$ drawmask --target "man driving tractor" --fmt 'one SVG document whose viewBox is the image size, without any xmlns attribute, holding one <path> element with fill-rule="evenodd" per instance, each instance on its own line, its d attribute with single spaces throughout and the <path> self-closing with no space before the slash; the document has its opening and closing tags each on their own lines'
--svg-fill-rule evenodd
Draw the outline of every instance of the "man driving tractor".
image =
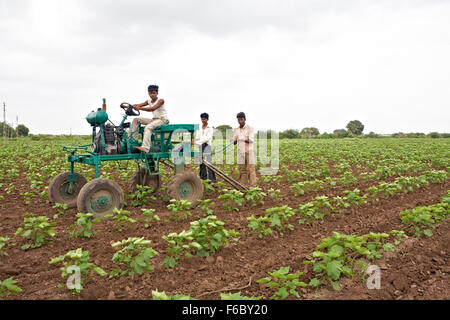
<svg viewBox="0 0 450 320">
<path fill-rule="evenodd" d="M 133 107 L 136 110 L 140 110 L 149 112 L 153 112 L 153 117 L 152 119 L 140 117 L 134 118 L 131 125 L 130 133 L 137 142 L 138 138 L 139 131 L 138 129 L 139 125 L 145 125 L 143 140 L 142 145 L 133 147 L 145 153 L 148 153 L 150 146 L 150 142 L 152 130 L 156 128 L 165 123 L 168 119 L 164 99 L 158 99 L 158 95 L 159 87 L 156 85 L 150 85 L 148 88 L 148 93 L 151 98 L 142 103 L 138 104 L 134 104 Z"/>
</svg>

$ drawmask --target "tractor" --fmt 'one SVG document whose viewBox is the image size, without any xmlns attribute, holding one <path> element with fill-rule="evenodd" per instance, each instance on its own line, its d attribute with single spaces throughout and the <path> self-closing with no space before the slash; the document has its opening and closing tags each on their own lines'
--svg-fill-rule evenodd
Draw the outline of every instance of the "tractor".
<svg viewBox="0 0 450 320">
<path fill-rule="evenodd" d="M 136 149 L 141 143 L 132 137 L 133 132 L 126 133 L 126 129 L 130 127 L 130 122 L 125 122 L 129 116 L 139 116 L 141 112 L 133 110 L 133 105 L 125 102 L 120 105 L 125 111 L 122 121 L 116 126 L 110 121 L 106 112 L 105 98 L 103 101 L 103 107 L 89 113 L 86 118 L 87 122 L 92 126 L 92 144 L 77 146 L 63 146 L 63 151 L 69 152 L 68 159 L 70 170 L 59 174 L 51 181 L 48 190 L 49 198 L 52 203 L 66 203 L 69 208 L 77 208 L 78 212 L 87 213 L 95 213 L 96 217 L 103 218 L 107 215 L 113 214 L 114 208 L 122 209 L 124 201 L 124 194 L 120 186 L 115 182 L 109 179 L 99 177 L 99 166 L 106 161 L 126 161 L 133 160 L 137 165 L 137 169 L 133 174 L 129 185 L 131 193 L 137 190 L 137 185 L 151 186 L 155 192 L 160 187 L 161 182 L 159 171 L 160 163 L 169 167 L 173 170 L 174 175 L 168 185 L 167 191 L 170 199 L 188 200 L 194 208 L 203 195 L 203 184 L 198 175 L 185 169 L 185 157 L 198 157 L 200 153 L 191 150 L 195 131 L 199 129 L 199 124 L 171 124 L 167 122 L 152 130 L 151 145 L 148 153 L 143 153 Z M 75 171 L 75 163 L 81 163 L 95 166 L 95 179 L 88 182 L 83 176 Z M 205 165 L 214 171 L 234 188 L 244 190 L 248 188 L 240 184 L 206 161 L 202 160 Z M 139 126 L 136 130 L 142 135 L 145 127 Z M 180 141 L 172 141 L 174 135 L 180 137 Z M 232 144 L 228 144 L 221 151 Z"/>
</svg>

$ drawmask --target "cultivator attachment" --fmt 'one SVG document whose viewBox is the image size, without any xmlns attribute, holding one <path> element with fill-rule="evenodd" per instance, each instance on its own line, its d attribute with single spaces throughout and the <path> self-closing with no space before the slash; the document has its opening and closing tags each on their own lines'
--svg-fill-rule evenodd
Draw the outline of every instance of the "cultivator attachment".
<svg viewBox="0 0 450 320">
<path fill-rule="evenodd" d="M 222 171 L 216 167 L 215 167 L 210 163 L 203 159 L 203 162 L 202 162 L 207 168 L 212 170 L 215 174 L 219 176 L 223 179 L 235 189 L 238 190 L 248 190 L 248 188 L 237 181 L 233 179 L 227 175 Z"/>
</svg>

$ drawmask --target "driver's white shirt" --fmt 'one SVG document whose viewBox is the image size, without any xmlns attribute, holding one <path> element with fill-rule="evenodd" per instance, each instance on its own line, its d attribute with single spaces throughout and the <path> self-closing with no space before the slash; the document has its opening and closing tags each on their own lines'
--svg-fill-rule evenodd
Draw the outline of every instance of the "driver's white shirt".
<svg viewBox="0 0 450 320">
<path fill-rule="evenodd" d="M 165 102 L 164 104 L 154 111 L 153 112 L 153 118 L 158 118 L 163 120 L 164 121 L 168 119 L 167 116 L 166 108 L 165 107 Z M 152 107 L 160 100 L 158 98 L 153 104 L 151 99 L 148 100 L 148 105 Z"/>
</svg>

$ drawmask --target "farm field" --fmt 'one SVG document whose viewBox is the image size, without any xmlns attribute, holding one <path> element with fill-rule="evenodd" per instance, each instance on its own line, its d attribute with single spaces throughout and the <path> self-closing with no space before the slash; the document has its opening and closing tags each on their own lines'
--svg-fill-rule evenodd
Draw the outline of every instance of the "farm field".
<svg viewBox="0 0 450 320">
<path fill-rule="evenodd" d="M 101 176 L 116 181 L 126 194 L 126 205 L 121 212 L 122 220 L 112 219 L 95 222 L 87 233 L 79 232 L 83 216 L 76 217 L 77 211 L 48 203 L 47 187 L 54 176 L 69 169 L 66 153 L 61 146 L 89 144 L 91 140 L 79 138 L 49 140 L 9 140 L 0 149 L 0 293 L 12 293 L 3 299 L 131 299 L 178 298 L 183 295 L 198 299 L 212 299 L 248 297 L 269 299 L 450 299 L 450 293 L 450 224 L 448 218 L 450 210 L 450 139 L 390 139 L 280 140 L 279 170 L 276 175 L 263 176 L 258 173 L 258 188 L 242 193 L 227 190 L 227 185 L 221 181 L 213 189 L 205 184 L 204 202 L 194 209 L 186 209 L 181 202 L 170 206 L 166 188 L 172 174 L 169 169 L 162 167 L 162 187 L 153 194 L 143 188 L 131 195 L 128 182 L 136 169 L 134 162 L 124 163 L 111 162 L 101 165 Z M 62 258 L 58 261 L 53 259 L 78 248 L 89 252 L 90 262 L 99 269 L 85 265 L 88 274 L 82 274 L 83 288 L 78 295 L 58 285 L 66 283 L 67 278 L 61 276 Z M 133 241 L 135 252 L 142 253 L 134 264 L 126 264 L 128 256 L 117 253 L 129 243 L 117 243 L 123 240 L 142 237 L 151 242 Z M 45 238 L 30 239 L 34 232 L 27 232 L 25 218 L 30 225 L 36 217 L 42 217 L 36 225 L 47 223 Z M 379 289 L 368 289 L 365 271 L 372 264 L 380 271 Z M 88 180 L 95 177 L 93 167 L 77 164 L 74 169 Z M 218 165 L 225 172 L 237 178 L 237 165 Z M 14 293 L 3 282 L 11 277 L 22 291 Z M 191 170 L 199 172 L 193 164 Z"/>
</svg>

